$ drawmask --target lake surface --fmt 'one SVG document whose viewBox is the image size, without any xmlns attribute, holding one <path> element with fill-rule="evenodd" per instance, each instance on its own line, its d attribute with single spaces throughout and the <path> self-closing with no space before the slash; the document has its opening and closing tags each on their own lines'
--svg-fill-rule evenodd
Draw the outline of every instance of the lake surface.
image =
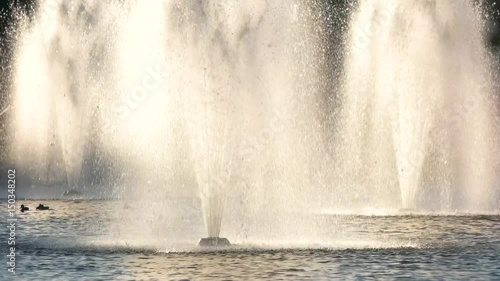
<svg viewBox="0 0 500 281">
<path fill-rule="evenodd" d="M 31 211 L 23 213 L 17 212 L 16 235 L 16 279 L 7 270 L 6 261 L 8 229 L 2 228 L 1 232 L 3 247 L 4 269 L 0 271 L 0 280 L 242 280 L 295 280 L 362 279 L 366 278 L 389 279 L 405 277 L 413 279 L 484 280 L 500 280 L 500 215 L 402 215 L 396 216 L 322 215 L 328 223 L 324 225 L 321 237 L 330 239 L 307 241 L 266 242 L 261 239 L 236 240 L 235 247 L 223 250 L 203 250 L 196 247 L 195 237 L 200 236 L 198 225 L 192 236 L 178 234 L 175 243 L 169 243 L 169 237 L 160 243 L 141 238 L 141 229 L 124 236 L 115 233 L 117 222 L 116 206 L 121 202 L 111 201 L 18 201 L 17 206 L 24 204 L 29 206 Z M 50 211 L 34 211 L 39 202 L 52 207 Z M 8 214 L 6 207 L 0 215 L 1 222 L 6 222 Z M 186 223 L 198 224 L 199 220 L 191 220 Z"/>
</svg>

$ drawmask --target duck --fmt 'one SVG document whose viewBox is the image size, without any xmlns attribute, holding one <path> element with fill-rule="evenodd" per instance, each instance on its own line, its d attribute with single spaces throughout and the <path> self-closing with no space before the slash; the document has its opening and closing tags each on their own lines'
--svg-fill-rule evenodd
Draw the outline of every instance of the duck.
<svg viewBox="0 0 500 281">
<path fill-rule="evenodd" d="M 21 210 L 20 208 L 21 212 L 28 211 L 29 209 L 30 208 L 23 205 L 25 204 L 22 204 L 21 206 Z"/>
<path fill-rule="evenodd" d="M 35 209 L 40 210 L 49 210 L 49 207 L 47 206 L 42 205 L 44 204 L 39 204 L 39 206 Z"/>
</svg>

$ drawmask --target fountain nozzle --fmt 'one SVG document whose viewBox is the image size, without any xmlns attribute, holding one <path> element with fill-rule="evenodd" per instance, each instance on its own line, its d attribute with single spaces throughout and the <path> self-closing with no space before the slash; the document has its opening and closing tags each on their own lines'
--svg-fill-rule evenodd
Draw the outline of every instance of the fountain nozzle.
<svg viewBox="0 0 500 281">
<path fill-rule="evenodd" d="M 203 238 L 198 241 L 197 246 L 202 247 L 229 247 L 232 245 L 231 244 L 227 238 L 213 237 L 206 237 L 208 238 Z"/>
</svg>

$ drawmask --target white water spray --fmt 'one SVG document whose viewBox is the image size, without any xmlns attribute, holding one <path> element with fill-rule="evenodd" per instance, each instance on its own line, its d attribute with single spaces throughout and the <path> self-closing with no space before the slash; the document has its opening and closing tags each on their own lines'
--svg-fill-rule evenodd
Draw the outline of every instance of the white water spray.
<svg viewBox="0 0 500 281">
<path fill-rule="evenodd" d="M 96 175 L 112 187 L 110 193 L 127 201 L 127 206 L 141 207 L 140 218 L 134 219 L 135 213 L 119 216 L 130 223 L 119 225 L 165 235 L 165 229 L 179 226 L 183 215 L 170 202 L 199 194 L 206 231 L 209 237 L 219 237 L 227 192 L 242 194 L 250 206 L 231 205 L 235 208 L 247 208 L 246 212 L 266 215 L 270 209 L 281 212 L 308 193 L 303 188 L 310 180 L 306 175 L 310 155 L 304 145 L 310 145 L 319 155 L 321 148 L 316 146 L 320 131 L 309 126 L 317 123 L 315 108 L 318 92 L 312 87 L 303 86 L 309 75 L 315 73 L 314 51 L 304 46 L 315 44 L 305 35 L 310 28 L 306 15 L 296 12 L 304 9 L 298 1 L 264 1 L 156 0 L 148 1 L 46 0 L 41 3 L 38 15 L 33 24 L 20 31 L 15 63 L 14 105 L 15 111 L 12 127 L 16 134 L 12 144 L 13 158 L 24 167 L 41 175 L 34 178 L 36 184 L 67 183 L 70 188 L 89 189 Z M 162 214 L 178 214 L 162 221 Z M 302 135 L 305 128 L 309 131 L 306 137 Z M 261 210 L 260 205 L 272 206 Z M 105 171 L 95 170 L 103 166 Z"/>
<path fill-rule="evenodd" d="M 494 120 L 496 99 L 492 94 L 491 68 L 490 59 L 482 37 L 482 20 L 477 8 L 468 1 L 403 1 L 367 0 L 361 2 L 358 12 L 354 15 L 350 34 L 345 83 L 343 133 L 346 137 L 343 146 L 347 169 L 361 176 L 352 184 L 361 185 L 376 191 L 369 192 L 372 197 L 387 198 L 385 191 L 399 185 L 401 197 L 401 206 L 406 209 L 414 209 L 421 205 L 434 201 L 433 208 L 455 208 L 463 210 L 487 210 L 493 207 L 497 161 L 497 125 Z"/>
</svg>

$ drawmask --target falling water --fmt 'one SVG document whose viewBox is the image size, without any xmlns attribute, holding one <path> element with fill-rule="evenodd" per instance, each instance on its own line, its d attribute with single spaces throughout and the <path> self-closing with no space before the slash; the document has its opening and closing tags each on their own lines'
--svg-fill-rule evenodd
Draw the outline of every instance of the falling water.
<svg viewBox="0 0 500 281">
<path fill-rule="evenodd" d="M 184 211 L 175 210 L 174 202 L 199 195 L 207 236 L 219 237 L 226 197 L 229 192 L 242 195 L 239 202 L 231 205 L 253 214 L 298 208 L 294 202 L 310 193 L 303 188 L 310 182 L 307 165 L 321 150 L 317 145 L 320 133 L 312 124 L 316 124 L 317 92 L 309 81 L 315 70 L 314 42 L 306 34 L 311 27 L 305 7 L 298 1 L 269 1 L 153 0 L 149 1 L 45 0 L 40 3 L 37 15 L 31 24 L 28 20 L 18 33 L 12 101 L 15 109 L 12 125 L 15 135 L 10 144 L 13 158 L 34 185 L 61 185 L 91 194 L 102 193 L 128 201 L 125 207 L 140 211 L 123 212 L 118 223 L 125 228 L 134 228 L 155 233 L 165 236 L 164 223 L 169 228 L 178 227 Z M 176 218 L 161 219 L 172 214 Z"/>
<path fill-rule="evenodd" d="M 361 2 L 358 10 L 353 17 L 345 66 L 345 94 L 343 100 L 342 141 L 340 153 L 345 161 L 344 175 L 355 186 L 362 186 L 376 204 L 394 204 L 394 194 L 400 193 L 400 206 L 405 209 L 424 207 L 436 209 L 489 210 L 495 206 L 494 195 L 498 153 L 496 149 L 497 125 L 494 120 L 496 99 L 492 94 L 491 61 L 481 34 L 483 26 L 480 10 L 469 1 L 427 1 L 367 0 Z"/>
<path fill-rule="evenodd" d="M 327 66 L 335 65 L 326 54 L 329 47 L 320 18 L 326 15 L 311 1 L 153 0 L 149 1 L 45 0 L 40 3 L 35 18 L 22 18 L 22 26 L 17 33 L 11 101 L 10 155 L 19 169 L 20 185 L 35 186 L 45 185 L 77 190 L 89 196 L 119 198 L 121 203 L 116 220 L 118 236 L 140 237 L 146 241 L 171 238 L 193 240 L 204 234 L 195 226 L 204 224 L 206 236 L 217 237 L 224 231 L 243 240 L 248 236 L 282 239 L 287 235 L 309 239 L 320 232 L 322 220 L 299 219 L 301 215 L 346 207 L 349 213 L 356 208 L 454 210 L 479 212 L 496 208 L 494 180 L 498 165 L 498 132 L 491 74 L 492 65 L 481 35 L 483 24 L 478 7 L 466 1 L 411 1 L 383 0 L 361 1 L 353 15 L 346 43 L 342 87 L 330 84 Z M 188 210 L 177 203 L 190 201 Z M 188 230 L 175 232 L 187 225 L 194 226 Z M 342 89 L 341 94 L 324 89 Z"/>
</svg>

